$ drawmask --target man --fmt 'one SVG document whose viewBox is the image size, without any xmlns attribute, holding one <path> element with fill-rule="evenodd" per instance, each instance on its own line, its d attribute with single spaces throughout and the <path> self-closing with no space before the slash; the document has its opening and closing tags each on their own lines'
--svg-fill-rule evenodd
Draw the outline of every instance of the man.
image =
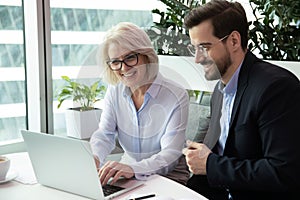
<svg viewBox="0 0 300 200">
<path fill-rule="evenodd" d="M 188 47 L 195 58 L 195 62 L 203 66 L 206 79 L 211 80 L 220 79 L 213 92 L 211 104 L 211 121 L 203 144 L 187 141 L 187 148 L 183 149 L 190 171 L 194 174 L 187 183 L 189 187 L 210 199 L 292 199 L 293 195 L 299 192 L 300 186 L 300 153 L 299 149 L 300 135 L 300 87 L 299 80 L 290 72 L 282 68 L 260 60 L 247 50 L 248 37 L 248 25 L 246 15 L 242 6 L 238 2 L 212 1 L 204 5 L 194 9 L 185 17 L 185 25 L 189 31 L 190 38 L 192 44 Z"/>
</svg>

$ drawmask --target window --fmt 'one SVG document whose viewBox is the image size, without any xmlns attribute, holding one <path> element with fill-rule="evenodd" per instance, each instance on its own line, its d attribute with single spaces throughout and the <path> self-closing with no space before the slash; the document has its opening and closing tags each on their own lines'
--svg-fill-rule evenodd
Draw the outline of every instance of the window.
<svg viewBox="0 0 300 200">
<path fill-rule="evenodd" d="M 20 138 L 20 134 L 19 130 L 27 128 L 26 103 L 25 74 L 25 69 L 23 33 L 23 10 L 21 0 L 15 1 L 6 0 L 8 1 L 0 1 L 0 94 L 0 142 L 14 140 Z"/>
</svg>

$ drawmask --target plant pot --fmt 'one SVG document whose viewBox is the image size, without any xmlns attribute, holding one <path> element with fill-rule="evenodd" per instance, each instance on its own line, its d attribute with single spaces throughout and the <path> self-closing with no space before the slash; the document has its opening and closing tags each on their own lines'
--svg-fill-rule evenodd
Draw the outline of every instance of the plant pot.
<svg viewBox="0 0 300 200">
<path fill-rule="evenodd" d="M 80 139 L 86 139 L 90 138 L 94 131 L 97 130 L 102 110 L 100 109 L 95 108 L 94 110 L 84 111 L 79 111 L 79 108 L 69 108 L 71 109 L 67 109 L 65 113 L 66 121 L 67 136 L 68 136 Z"/>
</svg>

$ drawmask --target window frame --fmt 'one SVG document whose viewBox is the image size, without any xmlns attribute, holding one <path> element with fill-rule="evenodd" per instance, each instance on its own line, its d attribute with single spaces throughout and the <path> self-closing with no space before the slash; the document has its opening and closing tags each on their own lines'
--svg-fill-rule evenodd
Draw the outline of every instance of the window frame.
<svg viewBox="0 0 300 200">
<path fill-rule="evenodd" d="M 26 125 L 29 130 L 49 133 L 53 133 L 52 95 L 52 71 L 51 48 L 50 14 L 50 0 L 22 0 L 23 18 L 23 31 L 24 53 L 25 75 L 25 83 L 26 87 L 25 91 L 26 95 L 26 114 L 27 118 Z M 1 142 L 0 149 L 1 154 L 25 151 L 26 148 L 22 138 L 19 139 Z"/>
</svg>

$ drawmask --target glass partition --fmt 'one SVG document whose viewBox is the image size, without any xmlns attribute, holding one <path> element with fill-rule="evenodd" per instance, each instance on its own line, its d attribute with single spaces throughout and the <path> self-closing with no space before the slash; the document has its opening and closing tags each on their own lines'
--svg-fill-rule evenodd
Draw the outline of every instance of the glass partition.
<svg viewBox="0 0 300 200">
<path fill-rule="evenodd" d="M 23 32 L 23 9 L 21 0 L 15 1 L 8 0 L 4 1 L 0 1 L 0 144 L 12 141 L 17 140 L 21 137 L 19 130 L 27 128 L 26 101 L 25 76 L 25 72 Z"/>
</svg>

